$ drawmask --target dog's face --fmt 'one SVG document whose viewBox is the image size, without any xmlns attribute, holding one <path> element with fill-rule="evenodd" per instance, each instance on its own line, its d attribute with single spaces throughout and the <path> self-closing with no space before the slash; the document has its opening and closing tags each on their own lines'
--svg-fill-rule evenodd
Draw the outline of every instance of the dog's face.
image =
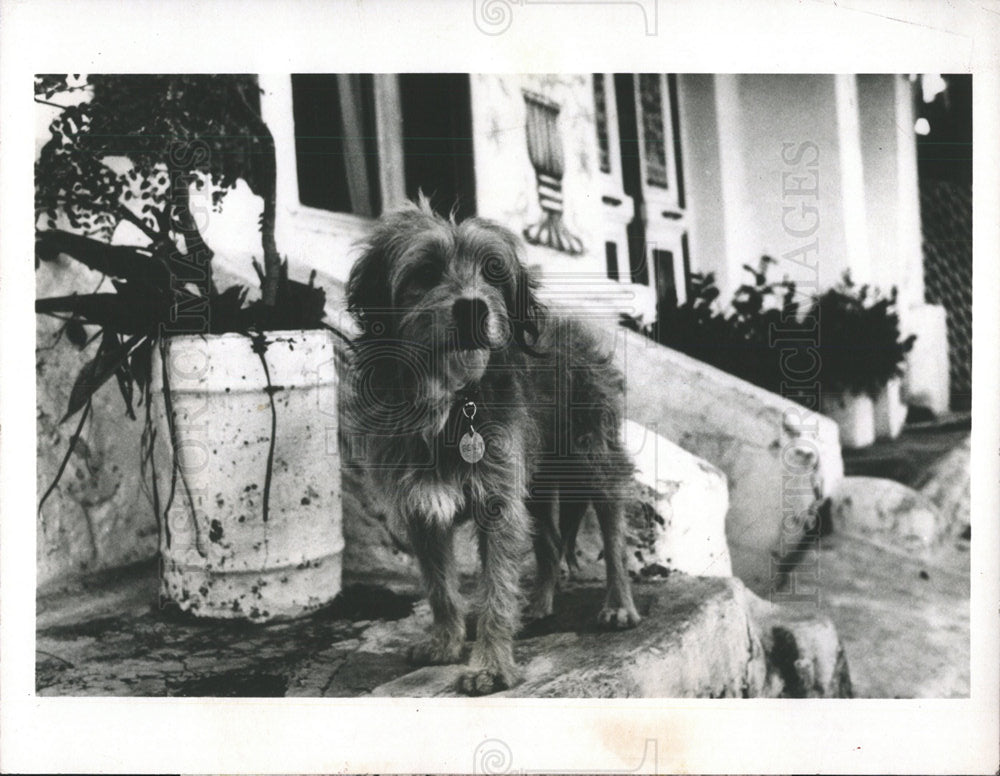
<svg viewBox="0 0 1000 776">
<path fill-rule="evenodd" d="M 427 365 L 422 386 L 430 396 L 450 394 L 482 379 L 493 352 L 512 346 L 528 349 L 538 335 L 539 306 L 534 295 L 534 284 L 519 257 L 519 240 L 512 232 L 493 222 L 474 217 L 458 224 L 435 215 L 422 203 L 383 216 L 376 224 L 361 256 L 351 271 L 347 289 L 348 307 L 363 328 L 361 343 L 394 342 Z"/>
</svg>

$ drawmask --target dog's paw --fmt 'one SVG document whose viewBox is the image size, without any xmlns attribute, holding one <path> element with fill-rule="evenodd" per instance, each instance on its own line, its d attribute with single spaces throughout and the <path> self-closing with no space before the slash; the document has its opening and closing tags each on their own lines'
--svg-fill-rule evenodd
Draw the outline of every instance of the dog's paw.
<svg viewBox="0 0 1000 776">
<path fill-rule="evenodd" d="M 508 689 L 518 682 L 519 677 L 515 671 L 503 671 L 496 669 L 478 668 L 472 668 L 460 677 L 458 685 L 459 690 L 465 694 L 472 696 L 482 696 Z"/>
<path fill-rule="evenodd" d="M 603 628 L 611 630 L 622 630 L 632 628 L 638 625 L 641 619 L 634 606 L 613 606 L 605 605 L 600 611 L 597 619 L 599 625 Z"/>
<path fill-rule="evenodd" d="M 446 641 L 438 639 L 429 639 L 411 646 L 407 652 L 407 659 L 411 664 L 420 666 L 433 665 L 440 665 L 456 663 L 461 661 L 462 645 L 461 641 Z"/>
<path fill-rule="evenodd" d="M 553 603 L 552 596 L 537 595 L 532 597 L 528 604 L 523 611 L 523 618 L 526 622 L 530 622 L 543 619 L 549 617 L 553 614 Z"/>
</svg>

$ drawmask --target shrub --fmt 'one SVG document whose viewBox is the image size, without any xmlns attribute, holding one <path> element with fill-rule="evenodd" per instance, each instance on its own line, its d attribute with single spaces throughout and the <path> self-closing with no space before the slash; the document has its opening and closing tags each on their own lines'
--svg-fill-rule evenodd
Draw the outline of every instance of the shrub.
<svg viewBox="0 0 1000 776">
<path fill-rule="evenodd" d="M 812 312 L 819 324 L 821 365 L 820 377 L 824 393 L 868 394 L 874 399 L 889 380 L 902 374 L 906 355 L 912 348 L 915 335 L 902 339 L 896 307 L 897 291 L 894 287 L 888 297 L 869 285 L 857 286 L 846 271 L 840 284 L 826 292 L 815 301 Z"/>
<path fill-rule="evenodd" d="M 868 286 L 857 287 L 846 272 L 841 284 L 815 299 L 801 296 L 795 283 L 788 280 L 770 281 L 767 274 L 775 259 L 763 255 L 757 267 L 743 266 L 752 278 L 737 289 L 727 309 L 719 308 L 719 293 L 713 274 L 693 273 L 688 298 L 681 304 L 659 305 L 657 321 L 650 326 L 631 316 L 622 316 L 622 324 L 661 343 L 772 392 L 781 394 L 784 375 L 781 362 L 782 349 L 774 344 L 774 331 L 779 330 L 784 338 L 809 340 L 818 334 L 817 349 L 822 359 L 818 378 L 823 392 L 865 392 L 874 396 L 888 380 L 901 374 L 906 354 L 912 347 L 914 336 L 901 340 L 894 288 L 887 298 Z"/>
<path fill-rule="evenodd" d="M 800 325 L 801 312 L 795 284 L 788 281 L 772 282 L 768 279 L 768 271 L 775 259 L 763 255 L 757 268 L 743 266 L 752 279 L 737 289 L 727 311 L 721 310 L 717 302 L 720 295 L 713 273 L 693 273 L 688 298 L 680 305 L 659 305 L 657 322 L 645 327 L 638 319 L 623 315 L 622 322 L 627 328 L 644 333 L 661 344 L 684 353 L 770 391 L 780 392 L 782 379 L 779 350 L 771 345 L 771 327 L 775 326 L 786 332 Z"/>
</svg>

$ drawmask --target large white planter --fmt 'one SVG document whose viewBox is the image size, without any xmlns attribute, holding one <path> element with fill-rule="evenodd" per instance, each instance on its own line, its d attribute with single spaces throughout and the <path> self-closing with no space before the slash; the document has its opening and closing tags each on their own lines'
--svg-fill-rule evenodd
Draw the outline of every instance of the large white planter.
<svg viewBox="0 0 1000 776">
<path fill-rule="evenodd" d="M 263 620 L 301 616 L 330 602 L 340 590 L 342 549 L 340 464 L 337 443 L 335 344 L 329 331 L 273 331 L 266 336 L 265 367 L 250 338 L 240 334 L 175 336 L 165 341 L 163 359 L 154 359 L 152 409 L 156 434 L 154 465 L 160 528 L 161 596 L 198 616 Z"/>
<path fill-rule="evenodd" d="M 823 394 L 823 414 L 834 420 L 839 428 L 841 446 L 847 448 L 860 448 L 870 446 L 875 440 L 875 429 L 874 406 L 871 398 L 866 394 L 855 394 L 847 392 L 836 394 Z"/>
<path fill-rule="evenodd" d="M 878 439 L 895 439 L 901 433 L 907 414 L 907 406 L 903 402 L 901 396 L 901 380 L 893 377 L 881 390 L 874 404 L 875 433 Z"/>
</svg>

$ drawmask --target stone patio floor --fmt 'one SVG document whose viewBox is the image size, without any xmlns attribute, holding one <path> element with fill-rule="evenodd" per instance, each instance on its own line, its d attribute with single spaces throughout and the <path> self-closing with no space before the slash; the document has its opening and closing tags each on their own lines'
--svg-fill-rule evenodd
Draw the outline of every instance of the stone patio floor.
<svg viewBox="0 0 1000 776">
<path fill-rule="evenodd" d="M 414 682 L 403 679 L 414 670 L 405 662 L 405 647 L 424 628 L 430 617 L 414 578 L 346 578 L 344 591 L 333 605 L 304 620 L 260 626 L 231 622 L 201 622 L 157 602 L 156 565 L 150 562 L 90 577 L 37 596 L 36 689 L 39 695 L 254 696 L 346 696 L 370 694 L 383 686 L 397 687 L 401 694 L 438 694 L 448 669 L 436 669 Z M 854 537 L 830 534 L 805 551 L 800 568 L 816 569 L 820 603 L 785 604 L 800 616 L 827 616 L 835 625 L 847 657 L 855 698 L 963 697 L 969 694 L 969 539 L 948 540 L 931 555 L 920 558 Z M 900 440 L 845 455 L 848 473 L 913 479 L 968 435 L 960 422 L 958 428 L 908 430 Z M 654 609 L 667 642 L 706 614 L 704 601 L 717 600 L 724 621 L 733 586 L 725 580 L 675 577 L 666 581 L 636 585 L 639 608 Z M 600 601 L 601 591 L 592 585 L 577 585 L 563 593 L 557 603 L 566 613 L 529 629 L 517 647 L 523 663 L 534 660 L 548 648 L 570 645 L 578 651 L 596 637 L 584 623 Z M 697 638 L 713 639 L 711 628 L 724 627 L 713 624 Z"/>
</svg>

